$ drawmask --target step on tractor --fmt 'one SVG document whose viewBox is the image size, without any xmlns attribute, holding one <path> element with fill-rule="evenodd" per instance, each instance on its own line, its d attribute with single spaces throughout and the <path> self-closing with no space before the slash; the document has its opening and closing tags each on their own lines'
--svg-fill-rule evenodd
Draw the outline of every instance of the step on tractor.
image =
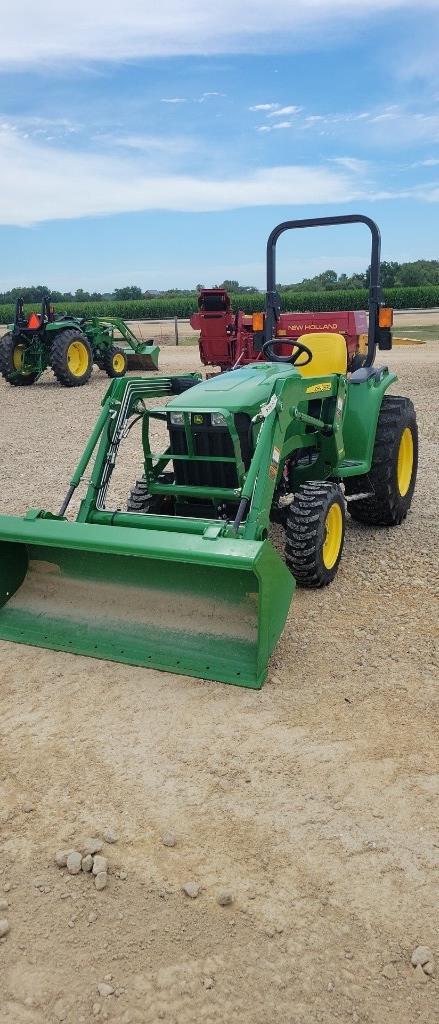
<svg viewBox="0 0 439 1024">
<path fill-rule="evenodd" d="M 276 240 L 284 231 L 327 224 L 364 223 L 372 233 L 372 266 L 377 283 L 380 246 L 379 228 L 367 216 L 351 215 L 282 223 L 271 233 L 268 249 L 268 284 L 261 359 L 205 381 L 198 375 L 113 380 L 103 401 L 100 415 L 58 513 L 32 508 L 24 517 L 0 516 L 0 637 L 7 640 L 258 688 L 266 679 L 269 658 L 283 630 L 295 586 L 320 588 L 334 580 L 343 550 L 346 514 L 367 527 L 394 527 L 403 522 L 410 507 L 416 480 L 418 444 L 416 418 L 411 400 L 386 393 L 397 377 L 385 366 L 374 367 L 375 348 L 390 348 L 390 333 L 380 328 L 381 301 L 378 283 L 371 285 L 366 365 L 348 374 L 346 340 L 340 333 L 314 332 L 286 344 L 276 337 L 276 302 L 273 296 Z M 111 497 L 111 476 L 134 424 L 142 436 L 138 454 L 139 476 L 121 508 Z M 284 556 L 272 545 L 269 532 L 273 518 L 284 525 Z M 70 501 L 87 472 L 87 483 L 74 521 L 67 516 Z"/>
<path fill-rule="evenodd" d="M 25 315 L 22 298 L 17 299 L 14 322 L 0 341 L 0 372 L 6 381 L 13 386 L 28 386 L 33 384 L 50 365 L 59 383 L 67 387 L 81 386 L 89 380 L 95 362 L 111 378 L 123 377 L 127 371 L 139 369 L 158 370 L 159 348 L 152 340 L 146 343 L 140 342 L 126 323 L 118 317 L 103 317 L 77 318 L 57 315 L 47 295 L 42 301 L 40 313 Z"/>
</svg>

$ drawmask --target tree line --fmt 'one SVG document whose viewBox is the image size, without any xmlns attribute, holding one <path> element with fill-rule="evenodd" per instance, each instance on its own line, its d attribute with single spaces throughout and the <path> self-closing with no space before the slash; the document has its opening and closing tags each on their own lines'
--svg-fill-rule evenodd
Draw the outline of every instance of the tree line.
<svg viewBox="0 0 439 1024">
<path fill-rule="evenodd" d="M 75 292 L 62 292 L 43 285 L 16 287 L 0 293 L 0 303 L 14 303 L 18 297 L 22 297 L 25 303 L 40 303 L 44 296 L 49 295 L 54 303 L 68 302 L 111 301 L 119 302 L 146 299 L 164 298 L 168 299 L 192 296 L 203 288 L 203 284 L 198 284 L 192 289 L 144 290 L 136 285 L 129 285 L 114 289 L 112 293 L 90 292 L 78 287 Z M 439 285 L 439 260 L 419 260 L 400 264 L 394 261 L 381 263 L 381 281 L 383 288 L 401 288 L 434 285 Z M 329 269 L 313 277 L 303 279 L 299 282 L 277 285 L 279 292 L 324 292 L 340 290 L 366 289 L 369 285 L 370 275 L 370 266 L 364 272 L 348 275 L 344 273 L 338 274 L 333 270 Z M 233 294 L 254 294 L 262 291 L 254 286 L 240 284 L 238 280 L 228 279 L 213 286 L 223 288 Z"/>
</svg>

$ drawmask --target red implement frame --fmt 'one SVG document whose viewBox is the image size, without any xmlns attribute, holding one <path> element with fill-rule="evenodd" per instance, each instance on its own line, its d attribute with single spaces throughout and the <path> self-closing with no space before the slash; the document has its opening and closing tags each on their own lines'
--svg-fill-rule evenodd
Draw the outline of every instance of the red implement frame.
<svg viewBox="0 0 439 1024">
<path fill-rule="evenodd" d="M 239 312 L 235 315 L 231 310 L 229 297 L 226 291 L 219 289 L 205 289 L 200 292 L 198 312 L 192 315 L 190 322 L 193 328 L 200 331 L 199 341 L 200 357 L 204 365 L 218 366 L 223 370 L 228 370 L 237 365 L 242 366 L 263 358 L 257 336 L 253 331 L 252 316 Z M 368 324 L 366 311 L 338 311 L 313 313 L 280 313 L 276 326 L 276 338 L 296 339 L 307 334 L 321 331 L 339 333 L 345 336 L 350 369 L 356 355 L 367 352 L 367 340 Z M 287 345 L 277 348 L 279 355 L 290 353 L 292 347 Z"/>
</svg>

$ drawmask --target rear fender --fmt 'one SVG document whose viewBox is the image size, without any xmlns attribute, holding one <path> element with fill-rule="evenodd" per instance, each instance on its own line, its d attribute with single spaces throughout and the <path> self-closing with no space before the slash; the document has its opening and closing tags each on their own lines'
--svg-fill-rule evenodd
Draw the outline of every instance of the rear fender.
<svg viewBox="0 0 439 1024">
<path fill-rule="evenodd" d="M 55 334 L 68 329 L 76 329 L 79 331 L 83 332 L 83 328 L 77 320 L 73 318 L 69 318 L 61 321 L 55 321 L 46 323 L 44 328 L 47 333 Z"/>
<path fill-rule="evenodd" d="M 380 378 L 372 377 L 368 380 L 354 385 L 348 378 L 346 408 L 343 426 L 343 434 L 345 450 L 345 462 L 353 461 L 361 464 L 361 474 L 369 472 L 371 466 L 378 419 L 384 394 L 393 382 L 397 380 L 396 374 L 386 370 Z M 352 475 L 352 472 L 342 470 L 340 476 Z"/>
</svg>

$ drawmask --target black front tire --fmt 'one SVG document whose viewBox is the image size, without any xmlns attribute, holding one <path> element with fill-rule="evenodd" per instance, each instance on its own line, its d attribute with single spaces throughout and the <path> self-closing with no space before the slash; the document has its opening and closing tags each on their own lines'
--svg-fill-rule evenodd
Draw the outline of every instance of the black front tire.
<svg viewBox="0 0 439 1024">
<path fill-rule="evenodd" d="M 18 349 L 23 349 L 23 344 L 13 337 L 12 333 L 8 331 L 0 340 L 0 373 L 9 384 L 13 386 L 27 386 L 31 385 L 37 380 L 39 375 L 38 371 L 22 373 L 17 366 L 16 354 Z"/>
<path fill-rule="evenodd" d="M 130 491 L 127 501 L 127 511 L 132 512 L 147 513 L 152 511 L 153 496 L 149 494 L 146 482 L 144 477 L 137 479 Z"/>
<path fill-rule="evenodd" d="M 368 475 L 347 478 L 345 482 L 345 492 L 348 497 L 363 494 L 368 496 L 347 502 L 350 516 L 356 521 L 375 526 L 393 526 L 401 524 L 406 517 L 411 504 L 416 481 L 418 461 L 418 433 L 415 409 L 412 402 L 407 398 L 395 396 L 384 396 L 382 403 L 377 426 L 371 469 Z"/>
<path fill-rule="evenodd" d="M 102 368 L 110 378 L 121 378 L 126 374 L 128 366 L 127 356 L 123 350 L 115 346 L 107 349 L 101 358 L 101 364 Z"/>
<path fill-rule="evenodd" d="M 143 475 L 142 477 L 137 479 L 131 490 L 127 500 L 127 511 L 132 512 L 156 514 L 173 514 L 173 498 L 162 495 L 151 495 L 148 491 L 147 484 Z M 164 483 L 171 483 L 173 479 L 173 473 L 163 473 L 160 477 L 160 481 Z"/>
<path fill-rule="evenodd" d="M 310 481 L 302 485 L 296 493 L 293 502 L 289 508 L 286 530 L 285 557 L 287 566 L 301 587 L 318 588 L 325 586 L 331 582 L 336 574 L 343 550 L 345 527 L 345 502 L 340 486 L 332 482 L 314 482 Z"/>
</svg>

